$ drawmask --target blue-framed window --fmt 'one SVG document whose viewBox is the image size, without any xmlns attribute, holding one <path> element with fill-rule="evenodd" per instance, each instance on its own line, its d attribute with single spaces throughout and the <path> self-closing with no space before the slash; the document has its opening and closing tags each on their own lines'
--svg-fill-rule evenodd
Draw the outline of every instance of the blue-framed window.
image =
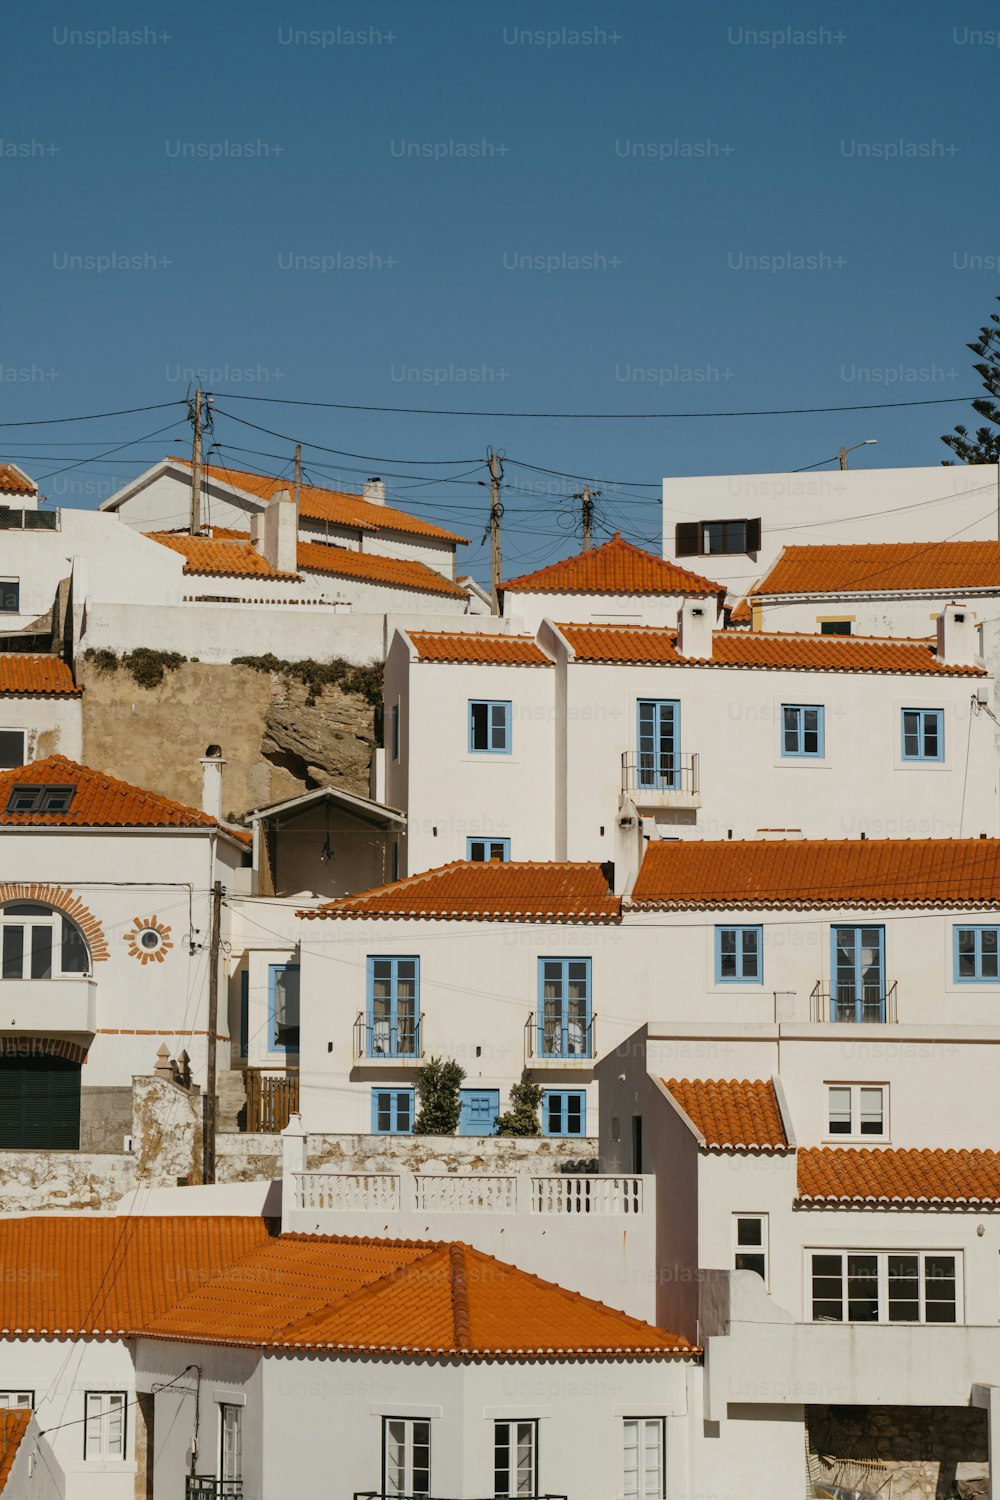
<svg viewBox="0 0 1000 1500">
<path fill-rule="evenodd" d="M 240 975 L 240 1003 L 239 1026 L 239 1058 L 247 1058 L 249 1050 L 249 973 L 248 969 L 243 969 Z"/>
<path fill-rule="evenodd" d="M 584 1058 L 593 1056 L 593 1038 L 591 996 L 591 958 L 539 958 L 538 1052 L 541 1057 Z"/>
<path fill-rule="evenodd" d="M 466 856 L 467 860 L 475 862 L 506 862 L 510 860 L 511 850 L 511 838 L 504 837 L 500 838 L 470 837 L 467 841 L 467 849 Z"/>
<path fill-rule="evenodd" d="M 468 748 L 471 753 L 496 754 L 511 754 L 511 744 L 512 702 L 505 700 L 469 700 Z"/>
<path fill-rule="evenodd" d="M 725 926 L 715 927 L 715 983 L 752 983 L 759 984 L 763 982 L 762 944 L 763 940 L 763 930 L 761 926 Z"/>
<path fill-rule="evenodd" d="M 404 1135 L 413 1133 L 415 1092 L 412 1088 L 372 1089 L 372 1134 Z"/>
<path fill-rule="evenodd" d="M 268 1024 L 269 1050 L 273 1052 L 298 1052 L 300 1035 L 299 1004 L 299 989 L 300 967 L 298 963 L 269 964 L 268 997 Z"/>
<path fill-rule="evenodd" d="M 833 993 L 831 997 L 831 1020 L 835 1022 L 882 1023 L 886 1018 L 885 932 L 883 927 L 867 926 L 834 926 L 831 931 Z"/>
<path fill-rule="evenodd" d="M 640 699 L 637 703 L 637 759 L 636 770 L 637 786 L 642 789 L 677 790 L 680 786 L 680 703 L 675 700 L 654 700 Z"/>
<path fill-rule="evenodd" d="M 370 956 L 367 963 L 368 979 L 366 1039 L 365 1052 L 367 1057 L 420 1057 L 419 978 L 419 958 L 413 956 L 399 957 Z"/>
<path fill-rule="evenodd" d="M 901 712 L 901 754 L 903 760 L 942 761 L 944 757 L 944 714 L 943 709 L 903 708 Z"/>
<path fill-rule="evenodd" d="M 1000 983 L 1000 927 L 993 925 L 956 925 L 954 929 L 954 978 L 956 982 L 975 983 Z"/>
<path fill-rule="evenodd" d="M 542 1107 L 543 1135 L 556 1137 L 581 1136 L 586 1135 L 586 1093 L 582 1090 L 546 1090 L 543 1094 Z"/>
<path fill-rule="evenodd" d="M 782 704 L 781 751 L 783 758 L 823 758 L 825 751 L 825 711 L 823 705 Z"/>
<path fill-rule="evenodd" d="M 391 738 L 391 761 L 398 761 L 400 750 L 400 726 L 399 707 L 398 703 L 392 705 L 390 718 Z"/>
</svg>

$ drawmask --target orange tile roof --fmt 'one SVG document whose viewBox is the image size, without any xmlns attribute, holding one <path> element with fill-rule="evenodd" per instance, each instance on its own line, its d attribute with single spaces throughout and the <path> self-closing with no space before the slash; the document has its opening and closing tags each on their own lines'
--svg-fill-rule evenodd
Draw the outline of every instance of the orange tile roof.
<svg viewBox="0 0 1000 1500">
<path fill-rule="evenodd" d="M 224 531 L 219 527 L 211 536 L 193 536 L 183 532 L 158 532 L 144 533 L 147 537 L 180 554 L 185 558 L 184 573 L 212 576 L 249 576 L 269 579 L 298 581 L 297 574 L 278 572 L 253 545 L 248 535 Z"/>
<path fill-rule="evenodd" d="M 730 623 L 736 627 L 752 623 L 752 612 L 748 598 L 744 597 L 730 610 Z"/>
<path fill-rule="evenodd" d="M 32 1412 L 27 1409 L 11 1409 L 0 1411 L 0 1494 L 6 1488 L 21 1443 L 27 1434 L 32 1418 Z"/>
<path fill-rule="evenodd" d="M 544 862 L 478 862 L 454 861 L 444 866 L 300 913 L 308 918 L 390 918 L 607 923 L 620 921 L 620 900 L 611 891 L 600 863 Z"/>
<path fill-rule="evenodd" d="M 797 1151 L 798 1201 L 808 1203 L 840 1202 L 846 1204 L 949 1204 L 961 1206 L 1000 1202 L 1000 1152 L 989 1150 L 808 1148 Z"/>
<path fill-rule="evenodd" d="M 305 518 L 329 522 L 371 531 L 395 531 L 466 544 L 468 539 L 387 505 L 376 504 L 355 494 L 303 484 L 300 489 L 300 515 Z M 219 466 L 203 465 L 201 473 L 263 500 L 268 500 L 281 491 L 293 489 L 293 480 L 288 477 L 274 477 Z M 168 462 L 190 467 L 190 460 L 182 457 L 169 457 Z"/>
<path fill-rule="evenodd" d="M 921 675 L 984 676 L 985 668 L 939 663 L 931 641 L 786 633 L 714 632 L 712 659 L 682 657 L 677 650 L 677 631 L 651 626 L 623 627 L 566 623 L 558 626 L 579 661 L 591 663 L 658 665 L 771 670 Z"/>
<path fill-rule="evenodd" d="M 749 908 L 792 907 L 802 909 L 901 907 L 995 907 L 1000 905 L 1000 842 L 996 839 L 933 839 L 828 840 L 666 841 L 649 843 L 630 901 L 638 909 Z"/>
<path fill-rule="evenodd" d="M 372 553 L 359 552 L 327 543 L 299 541 L 297 551 L 297 565 L 301 570 L 361 579 L 416 591 L 443 594 L 459 598 L 465 598 L 465 590 L 435 570 L 416 560 L 387 557 Z"/>
<path fill-rule="evenodd" d="M 752 588 L 751 594 L 769 595 L 889 592 L 959 592 L 966 590 L 1000 589 L 1000 540 L 889 543 L 848 545 L 807 545 L 786 547 L 767 575 Z"/>
<path fill-rule="evenodd" d="M 708 595 L 725 595 L 724 586 L 627 542 L 617 531 L 612 538 L 601 545 L 531 573 L 514 578 L 500 585 L 503 591 L 553 593 Z"/>
<path fill-rule="evenodd" d="M 19 696 L 75 697 L 82 693 L 82 689 L 75 684 L 70 667 L 60 658 L 53 656 L 36 656 L 14 653 L 0 656 L 0 696 Z"/>
<path fill-rule="evenodd" d="M 209 815 L 149 790 L 139 788 L 58 754 L 0 773 L 0 826 L 20 827 L 43 826 L 75 827 L 220 828 L 230 836 L 245 841 L 247 836 L 243 831 L 225 828 Z M 6 810 L 10 793 L 16 786 L 75 786 L 75 795 L 66 811 L 15 813 Z"/>
<path fill-rule="evenodd" d="M 0 494 L 30 496 L 37 494 L 37 484 L 15 464 L 5 462 L 0 464 Z"/>
<path fill-rule="evenodd" d="M 769 1151 L 787 1151 L 789 1146 L 774 1085 L 770 1080 L 715 1080 L 663 1079 L 663 1083 L 700 1133 L 708 1150 L 751 1149 Z"/>
<path fill-rule="evenodd" d="M 408 636 L 420 660 L 438 663 L 485 664 L 552 667 L 553 662 L 540 648 L 533 637 L 517 635 L 489 635 L 470 632 L 420 632 L 408 631 Z"/>
<path fill-rule="evenodd" d="M 686 1340 L 528 1274 L 464 1245 L 335 1236 L 278 1235 L 260 1218 L 197 1217 L 121 1218 L 28 1216 L 0 1221 L 0 1264 L 4 1269 L 3 1334 L 42 1338 L 57 1335 L 147 1337 L 249 1347 L 442 1354 L 452 1357 L 666 1357 L 700 1352 Z"/>
</svg>

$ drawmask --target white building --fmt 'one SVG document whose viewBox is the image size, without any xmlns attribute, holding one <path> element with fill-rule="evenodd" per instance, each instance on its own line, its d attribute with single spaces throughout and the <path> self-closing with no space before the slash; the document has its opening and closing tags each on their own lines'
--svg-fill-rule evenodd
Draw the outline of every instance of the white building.
<svg viewBox="0 0 1000 1500">
<path fill-rule="evenodd" d="M 386 801 L 408 817 L 400 871 L 414 873 L 458 859 L 594 860 L 615 863 L 619 890 L 637 867 L 640 838 L 749 837 L 791 832 L 810 837 L 993 834 L 997 831 L 997 758 L 992 720 L 994 684 L 979 655 L 979 636 L 967 610 L 950 606 L 942 611 L 937 642 L 713 630 L 714 606 L 692 598 L 683 604 L 678 629 L 544 622 L 535 637 L 400 631 L 389 648 L 385 677 Z"/>
<path fill-rule="evenodd" d="M 910 468 L 672 477 L 663 480 L 663 550 L 665 558 L 698 568 L 703 558 L 705 567 L 728 588 L 733 604 L 745 596 L 756 581 L 769 572 L 783 548 L 791 545 L 922 542 L 960 537 L 966 540 L 996 540 L 1000 534 L 1000 469 L 995 465 L 953 466 L 941 465 Z"/>
<path fill-rule="evenodd" d="M 78 760 L 82 752 L 81 688 L 76 685 L 70 667 L 58 657 L 16 653 L 0 655 L 0 771 L 15 768 L 30 760 L 43 759 L 53 753 Z"/>
</svg>

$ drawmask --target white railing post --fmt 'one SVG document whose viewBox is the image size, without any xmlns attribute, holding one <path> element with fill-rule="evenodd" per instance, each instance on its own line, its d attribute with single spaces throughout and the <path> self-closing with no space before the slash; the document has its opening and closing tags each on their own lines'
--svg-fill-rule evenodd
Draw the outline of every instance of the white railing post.
<svg viewBox="0 0 1000 1500">
<path fill-rule="evenodd" d="M 398 1173 L 398 1206 L 401 1213 L 418 1212 L 421 1207 L 418 1178 L 413 1172 L 402 1169 Z"/>
<path fill-rule="evenodd" d="M 302 1205 L 297 1201 L 301 1193 L 301 1175 L 307 1171 L 307 1134 L 303 1128 L 301 1114 L 291 1114 L 287 1127 L 281 1132 L 282 1148 L 282 1231 L 288 1231 L 292 1209 Z"/>
<path fill-rule="evenodd" d="M 531 1174 L 524 1172 L 519 1172 L 515 1179 L 515 1210 L 518 1215 L 529 1215 L 533 1209 L 533 1180 Z"/>
</svg>

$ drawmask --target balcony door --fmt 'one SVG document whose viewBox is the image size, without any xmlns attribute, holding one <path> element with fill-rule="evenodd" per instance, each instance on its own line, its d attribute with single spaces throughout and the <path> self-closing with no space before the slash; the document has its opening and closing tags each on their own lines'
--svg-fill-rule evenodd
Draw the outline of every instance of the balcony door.
<svg viewBox="0 0 1000 1500">
<path fill-rule="evenodd" d="M 884 928 L 872 926 L 838 926 L 833 928 L 833 992 L 831 998 L 831 1019 L 835 1022 L 885 1022 L 885 991 Z"/>
<path fill-rule="evenodd" d="M 415 1057 L 419 1055 L 419 1019 L 418 1015 L 419 961 L 416 957 L 374 957 L 369 959 L 368 1056 Z"/>
<path fill-rule="evenodd" d="M 680 785 L 680 703 L 674 700 L 649 700 L 639 699 L 638 703 L 636 784 L 641 789 L 676 790 Z"/>
</svg>

